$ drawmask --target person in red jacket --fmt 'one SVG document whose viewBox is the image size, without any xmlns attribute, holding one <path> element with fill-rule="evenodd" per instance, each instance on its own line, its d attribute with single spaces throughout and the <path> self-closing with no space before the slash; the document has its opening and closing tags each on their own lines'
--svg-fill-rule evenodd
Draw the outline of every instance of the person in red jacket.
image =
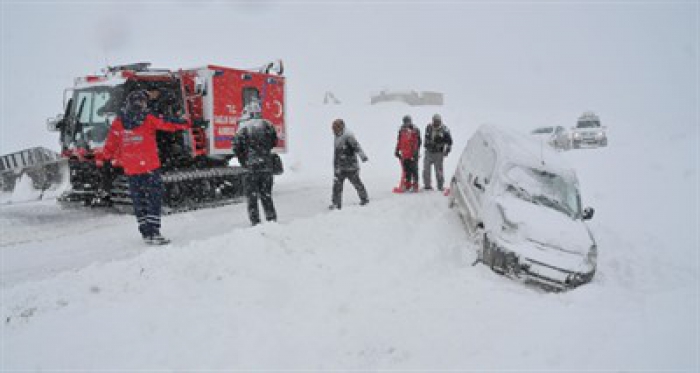
<svg viewBox="0 0 700 373">
<path fill-rule="evenodd" d="M 410 115 L 403 116 L 403 123 L 399 130 L 397 143 L 395 151 L 395 156 L 401 160 L 404 178 L 402 185 L 401 191 L 411 190 L 417 193 L 418 189 L 418 166 L 419 152 L 421 144 L 421 139 L 420 130 L 413 124 Z"/>
<path fill-rule="evenodd" d="M 156 138 L 156 131 L 165 131 L 172 132 L 189 129 L 190 125 L 187 121 L 176 119 L 165 120 L 150 113 L 147 106 L 148 100 L 147 94 L 142 91 L 133 91 L 127 97 L 125 105 L 113 122 L 104 147 L 104 151 L 100 161 L 114 159 L 118 161 L 129 181 L 129 189 L 139 230 L 147 244 L 163 245 L 170 242 L 160 234 L 160 220 L 162 199 L 164 187 L 159 171 L 160 163 Z"/>
</svg>

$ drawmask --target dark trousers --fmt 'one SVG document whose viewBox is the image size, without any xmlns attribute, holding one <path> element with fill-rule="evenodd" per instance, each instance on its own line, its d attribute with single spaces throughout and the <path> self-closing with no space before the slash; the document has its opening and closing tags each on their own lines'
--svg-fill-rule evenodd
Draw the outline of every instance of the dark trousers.
<svg viewBox="0 0 700 373">
<path fill-rule="evenodd" d="M 418 177 L 418 161 L 411 159 L 403 159 L 402 163 L 404 175 L 404 185 L 407 189 L 418 185 L 419 180 Z"/>
<path fill-rule="evenodd" d="M 345 179 L 348 179 L 355 188 L 361 201 L 368 201 L 368 195 L 359 175 L 359 170 L 355 170 L 353 171 L 336 171 L 333 186 L 332 203 L 338 208 L 342 208 L 342 198 L 343 186 Z"/>
<path fill-rule="evenodd" d="M 250 171 L 246 177 L 246 192 L 248 200 L 248 212 L 251 223 L 254 225 L 260 222 L 258 198 L 262 203 L 267 221 L 273 221 L 277 219 L 274 205 L 272 197 L 273 181 L 273 176 L 272 172 L 258 171 Z"/>
<path fill-rule="evenodd" d="M 139 230 L 144 237 L 150 237 L 160 233 L 160 221 L 163 192 L 163 184 L 159 171 L 152 172 L 138 175 L 129 175 L 128 177 L 130 194 L 133 202 L 134 213 L 137 219 Z"/>
<path fill-rule="evenodd" d="M 114 169 L 109 161 L 104 163 L 103 167 L 99 169 L 100 181 L 100 191 L 107 196 L 109 196 L 111 192 L 113 184 L 114 176 Z"/>
<path fill-rule="evenodd" d="M 444 153 L 440 152 L 432 152 L 426 151 L 425 153 L 423 175 L 425 188 L 431 188 L 431 170 L 434 164 L 436 174 L 436 178 L 438 189 L 442 190 L 444 182 L 444 168 L 443 170 Z"/>
</svg>

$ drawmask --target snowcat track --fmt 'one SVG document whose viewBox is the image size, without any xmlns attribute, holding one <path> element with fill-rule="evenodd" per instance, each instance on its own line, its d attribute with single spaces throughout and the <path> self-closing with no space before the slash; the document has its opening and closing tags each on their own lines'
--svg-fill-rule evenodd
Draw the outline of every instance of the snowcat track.
<svg viewBox="0 0 700 373">
<path fill-rule="evenodd" d="M 214 208 L 241 202 L 244 191 L 244 177 L 247 171 L 240 168 L 220 167 L 204 170 L 171 171 L 162 174 L 164 189 L 162 214 L 167 215 L 203 209 Z M 89 201 L 95 197 L 96 192 L 92 190 L 71 191 L 68 195 L 62 196 L 58 201 L 65 206 L 85 206 L 113 211 L 121 213 L 133 214 L 132 202 L 129 191 L 127 176 L 120 175 L 113 181 L 110 196 L 110 206 L 92 205 Z"/>
</svg>

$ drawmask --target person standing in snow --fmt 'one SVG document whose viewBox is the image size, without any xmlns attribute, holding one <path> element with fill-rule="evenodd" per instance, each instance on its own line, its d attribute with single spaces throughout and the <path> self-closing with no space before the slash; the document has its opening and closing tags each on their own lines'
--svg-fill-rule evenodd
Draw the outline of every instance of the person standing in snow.
<svg viewBox="0 0 700 373">
<path fill-rule="evenodd" d="M 165 131 L 172 132 L 189 129 L 190 125 L 186 119 L 164 119 L 149 112 L 147 104 L 148 100 L 147 94 L 142 91 L 133 91 L 127 96 L 125 104 L 113 122 L 105 143 L 104 151 L 98 160 L 98 165 L 103 165 L 104 161 L 115 159 L 122 165 L 124 172 L 128 179 L 130 193 L 139 230 L 146 244 L 159 245 L 170 243 L 168 239 L 162 236 L 160 232 L 161 207 L 164 188 L 159 170 L 161 165 L 159 160 L 156 136 L 156 131 Z"/>
<path fill-rule="evenodd" d="M 443 190 L 444 182 L 444 178 L 443 159 L 451 152 L 452 140 L 449 129 L 442 122 L 440 114 L 435 114 L 432 119 L 432 123 L 428 124 L 426 128 L 424 144 L 425 148 L 424 168 L 423 173 L 424 188 L 427 190 L 432 190 L 431 181 L 431 167 L 435 166 L 437 186 L 438 190 Z"/>
<path fill-rule="evenodd" d="M 419 184 L 418 175 L 418 163 L 421 140 L 420 130 L 413 124 L 410 115 L 403 116 L 403 123 L 399 130 L 398 135 L 397 144 L 395 150 L 395 156 L 401 161 L 402 165 L 404 179 L 401 191 L 411 190 L 417 193 Z"/>
<path fill-rule="evenodd" d="M 359 175 L 359 165 L 357 155 L 361 158 L 362 162 L 366 162 L 368 159 L 355 137 L 346 127 L 343 119 L 335 119 L 332 124 L 332 129 L 335 136 L 334 145 L 334 177 L 332 197 L 332 204 L 328 207 L 331 209 L 341 209 L 342 205 L 342 198 L 343 186 L 345 179 L 348 179 L 357 191 L 361 205 L 366 205 L 369 201 L 368 195 Z"/>
<path fill-rule="evenodd" d="M 272 149 L 277 145 L 278 139 L 277 132 L 269 121 L 262 119 L 261 107 L 257 101 L 251 101 L 244 109 L 239 128 L 233 142 L 233 149 L 241 165 L 248 170 L 245 186 L 248 203 L 248 214 L 252 225 L 254 226 L 260 223 L 260 217 L 258 199 L 261 201 L 267 221 L 276 221 L 277 217 L 272 197 L 273 181 L 273 160 Z"/>
</svg>

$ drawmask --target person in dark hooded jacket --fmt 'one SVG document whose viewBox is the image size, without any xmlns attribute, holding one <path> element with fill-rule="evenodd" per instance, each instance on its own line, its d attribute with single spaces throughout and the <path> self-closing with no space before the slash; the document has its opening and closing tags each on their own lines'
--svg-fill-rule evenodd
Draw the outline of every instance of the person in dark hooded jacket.
<svg viewBox="0 0 700 373">
<path fill-rule="evenodd" d="M 335 136 L 334 147 L 334 179 L 332 197 L 332 204 L 328 207 L 331 209 L 341 209 L 342 205 L 342 195 L 344 180 L 348 178 L 357 191 L 361 205 L 366 205 L 369 201 L 368 193 L 359 176 L 359 164 L 357 158 L 358 154 L 362 162 L 366 162 L 368 159 L 354 135 L 346 129 L 343 119 L 336 119 L 332 125 L 332 129 Z"/>
<path fill-rule="evenodd" d="M 270 122 L 262 118 L 260 104 L 256 101 L 251 101 L 244 109 L 239 128 L 233 142 L 233 149 L 241 165 L 248 170 L 245 186 L 248 202 L 248 212 L 251 223 L 254 226 L 260 223 L 258 200 L 262 203 L 266 219 L 270 221 L 276 221 L 277 216 L 272 197 L 273 181 L 273 157 L 272 150 L 277 145 L 278 139 L 277 132 Z"/>
<path fill-rule="evenodd" d="M 128 95 L 124 106 L 113 122 L 105 143 L 104 151 L 97 161 L 114 160 L 122 167 L 129 183 L 129 189 L 133 204 L 134 212 L 138 222 L 139 230 L 147 244 L 166 244 L 170 241 L 160 234 L 160 222 L 162 198 L 164 189 L 161 177 L 159 172 L 160 164 L 156 139 L 156 131 L 165 131 L 172 132 L 189 129 L 190 125 L 186 120 L 176 119 L 164 119 L 149 113 L 147 105 L 148 97 L 144 91 L 134 91 Z"/>
<path fill-rule="evenodd" d="M 431 182 L 431 170 L 434 165 L 436 173 L 437 188 L 442 191 L 444 187 L 444 166 L 443 168 L 444 159 L 450 153 L 452 144 L 452 138 L 448 127 L 442 121 L 440 114 L 435 114 L 432 119 L 432 122 L 426 125 L 424 147 L 425 147 L 423 173 L 424 187 L 427 191 L 432 189 Z"/>
</svg>

